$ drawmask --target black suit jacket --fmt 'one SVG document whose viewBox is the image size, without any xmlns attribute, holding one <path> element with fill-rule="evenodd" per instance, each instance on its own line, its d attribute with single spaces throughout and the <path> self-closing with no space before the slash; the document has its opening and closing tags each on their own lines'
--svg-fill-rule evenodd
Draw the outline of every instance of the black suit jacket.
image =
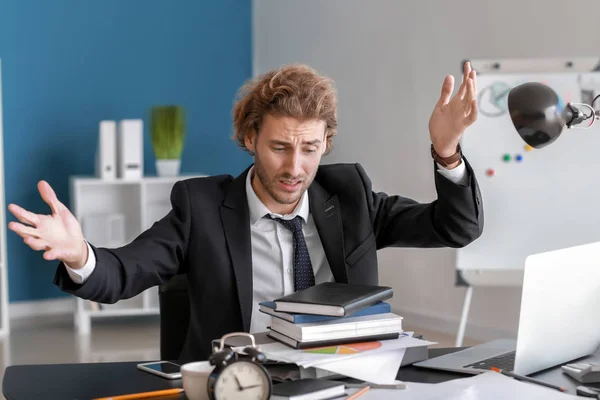
<svg viewBox="0 0 600 400">
<path fill-rule="evenodd" d="M 172 211 L 124 247 L 111 249 L 92 247 L 97 260 L 95 270 L 83 285 L 75 284 L 70 278 L 63 264 L 59 264 L 54 281 L 61 289 L 78 297 L 104 303 L 111 303 L 134 296 L 150 287 L 167 282 L 173 275 L 184 273 L 188 276 L 191 307 L 190 325 L 181 360 L 205 360 L 211 352 L 210 341 L 233 331 L 249 331 L 253 299 L 250 227 L 245 185 L 248 169 L 236 178 L 226 175 L 177 181 L 171 192 Z M 421 247 L 463 247 L 479 237 L 484 226 L 480 192 L 473 172 L 466 159 L 468 186 L 455 184 L 436 172 L 435 181 L 438 199 L 423 205 L 408 198 L 373 192 L 369 179 L 360 164 L 336 164 L 320 166 L 314 181 L 308 190 L 310 209 L 321 239 L 335 281 L 378 285 L 377 249 L 392 246 Z"/>
</svg>

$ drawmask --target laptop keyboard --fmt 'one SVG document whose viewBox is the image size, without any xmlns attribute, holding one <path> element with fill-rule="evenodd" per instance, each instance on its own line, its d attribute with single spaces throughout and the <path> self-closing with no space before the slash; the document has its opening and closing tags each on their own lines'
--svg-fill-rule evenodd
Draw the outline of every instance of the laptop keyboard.
<svg viewBox="0 0 600 400">
<path fill-rule="evenodd" d="M 495 367 L 503 370 L 510 371 L 514 369 L 515 356 L 516 352 L 512 350 L 511 352 L 479 361 L 475 363 L 469 364 L 464 366 L 464 368 L 474 368 L 488 370 L 492 367 Z"/>
</svg>

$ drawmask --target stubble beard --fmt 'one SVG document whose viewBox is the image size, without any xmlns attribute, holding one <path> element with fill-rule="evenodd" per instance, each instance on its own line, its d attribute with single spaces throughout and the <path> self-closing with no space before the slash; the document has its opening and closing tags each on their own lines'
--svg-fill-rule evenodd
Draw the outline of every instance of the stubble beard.
<svg viewBox="0 0 600 400">
<path fill-rule="evenodd" d="M 261 184 L 267 192 L 277 203 L 287 205 L 296 203 L 302 196 L 314 179 L 317 170 L 308 178 L 300 176 L 296 177 L 287 174 L 277 175 L 270 181 L 259 159 L 258 155 L 255 156 L 255 172 Z M 292 193 L 282 193 L 275 188 L 280 180 L 302 180 L 301 188 L 298 192 Z"/>
</svg>

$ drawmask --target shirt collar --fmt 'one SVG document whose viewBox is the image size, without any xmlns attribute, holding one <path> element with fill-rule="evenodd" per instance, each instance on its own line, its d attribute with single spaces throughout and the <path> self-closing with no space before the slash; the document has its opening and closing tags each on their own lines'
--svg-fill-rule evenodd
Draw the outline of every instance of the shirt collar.
<svg viewBox="0 0 600 400">
<path fill-rule="evenodd" d="M 250 224 L 253 225 L 266 215 L 272 215 L 270 216 L 286 219 L 292 219 L 299 215 L 303 219 L 305 223 L 308 221 L 309 211 L 309 200 L 306 190 L 303 194 L 299 203 L 291 214 L 282 215 L 271 212 L 261 201 L 256 194 L 251 184 L 251 180 L 254 173 L 254 166 L 252 166 L 247 175 L 246 180 L 246 194 L 248 202 L 250 219 Z"/>
</svg>

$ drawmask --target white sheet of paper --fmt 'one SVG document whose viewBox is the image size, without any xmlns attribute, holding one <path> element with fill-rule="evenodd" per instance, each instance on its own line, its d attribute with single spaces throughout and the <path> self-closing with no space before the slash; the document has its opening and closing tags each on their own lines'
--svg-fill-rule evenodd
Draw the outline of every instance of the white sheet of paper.
<svg viewBox="0 0 600 400">
<path fill-rule="evenodd" d="M 407 383 L 408 387 L 404 389 L 372 389 L 361 396 L 359 400 L 384 400 L 388 399 L 407 400 L 417 399 L 422 400 L 435 400 L 439 399 L 450 400 L 501 400 L 512 399 L 539 400 L 581 400 L 582 397 L 563 393 L 559 391 L 534 384 L 519 381 L 495 372 L 487 372 L 473 377 L 458 379 L 437 384 Z M 349 390 L 350 394 L 358 390 Z"/>
<path fill-rule="evenodd" d="M 305 367 L 318 367 L 320 363 L 325 362 L 347 360 L 368 355 L 395 350 L 404 349 L 411 347 L 428 346 L 435 343 L 405 335 L 393 340 L 387 340 L 375 342 L 360 343 L 355 346 L 358 350 L 352 349 L 353 345 L 327 346 L 333 348 L 330 354 L 317 351 L 313 349 L 297 350 L 281 343 L 274 343 L 264 344 L 260 346 L 260 350 L 271 360 L 293 363 Z M 364 349 L 369 347 L 372 346 L 372 349 Z M 236 351 L 242 348 L 234 348 Z"/>
<path fill-rule="evenodd" d="M 395 382 L 397 373 L 405 353 L 406 349 L 401 349 L 367 355 L 348 360 L 326 362 L 319 364 L 318 368 L 326 370 L 350 377 L 368 382 L 379 384 L 389 384 Z"/>
</svg>

